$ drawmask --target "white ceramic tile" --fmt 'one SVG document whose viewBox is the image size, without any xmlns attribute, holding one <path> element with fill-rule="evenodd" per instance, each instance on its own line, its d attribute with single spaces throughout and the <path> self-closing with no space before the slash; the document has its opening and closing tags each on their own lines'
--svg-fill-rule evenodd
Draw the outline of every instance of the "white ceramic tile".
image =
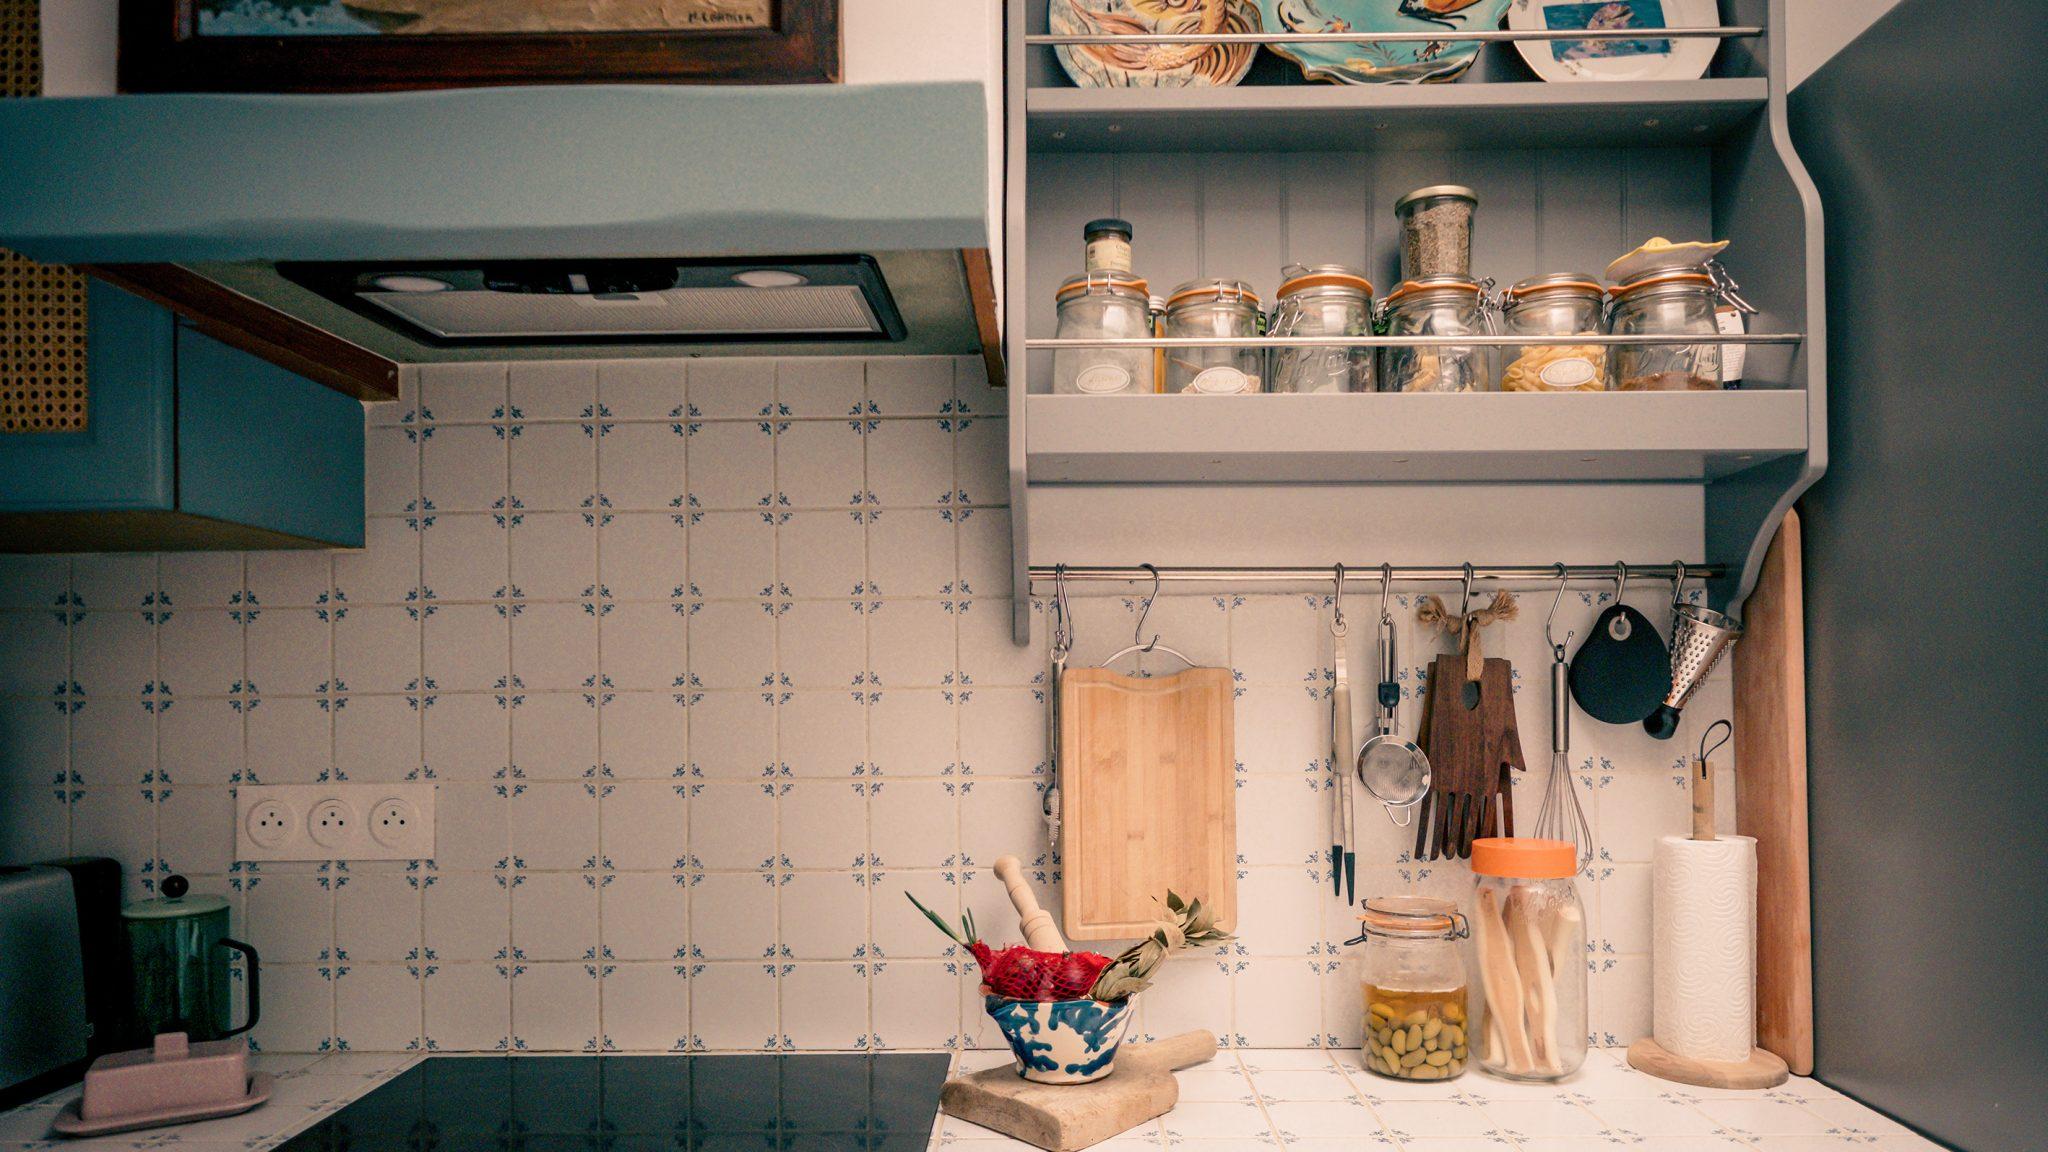
<svg viewBox="0 0 2048 1152">
<path fill-rule="evenodd" d="M 778 644 L 779 671 L 790 678 L 795 689 L 828 689 L 851 692 L 856 678 L 866 671 L 866 620 L 853 601 L 796 601 L 775 620 L 779 636 L 792 638 L 789 644 Z"/>
<path fill-rule="evenodd" d="M 420 583 L 432 591 L 438 601 L 481 601 L 503 592 L 510 582 L 508 555 L 509 530 L 496 515 L 482 513 L 436 514 L 433 525 L 420 534 L 421 566 Z"/>
<path fill-rule="evenodd" d="M 686 954 L 689 941 L 688 902 L 690 893 L 687 884 L 675 875 L 659 872 L 627 872 L 616 875 L 599 888 L 602 946 L 609 955 L 621 961 L 676 959 Z"/>
<path fill-rule="evenodd" d="M 689 372 L 689 403 L 695 414 L 704 418 L 755 417 L 774 402 L 776 362 L 762 359 L 707 359 L 692 361 Z"/>
<path fill-rule="evenodd" d="M 780 426 L 775 438 L 775 489 L 794 507 L 837 511 L 851 519 L 852 509 L 865 486 L 865 443 L 860 424 L 842 420 L 794 421 Z"/>
<path fill-rule="evenodd" d="M 1520 1136 L 1565 1138 L 1569 1137 L 1582 1139 L 1599 1133 L 1607 1127 L 1594 1113 L 1574 1102 L 1555 1100 L 1490 1100 L 1482 1107 L 1499 1124 Z"/>
<path fill-rule="evenodd" d="M 1237 794 L 1240 807 L 1263 813 L 1261 820 L 1239 823 L 1239 854 L 1251 865 L 1300 865 L 1317 854 L 1319 841 L 1326 841 L 1329 822 L 1327 801 L 1321 792 L 1312 790 L 1307 778 L 1269 777 L 1250 777 L 1243 780 Z M 1327 855 L 1328 843 L 1320 843 L 1320 850 Z"/>
<path fill-rule="evenodd" d="M 485 421 L 501 417 L 506 403 L 507 366 L 503 364 L 479 363 L 475 364 L 432 364 L 420 366 L 420 403 L 434 421 Z"/>
<path fill-rule="evenodd" d="M 265 1049 L 289 1051 L 312 1050 L 333 1036 L 333 985 L 317 966 L 277 963 L 264 965 L 261 1020 L 251 1034 L 252 1040 Z"/>
<path fill-rule="evenodd" d="M 509 738 L 510 713 L 488 694 L 452 693 L 437 696 L 423 714 L 422 760 L 436 778 L 446 781 L 489 781 L 510 763 Z"/>
<path fill-rule="evenodd" d="M 538 873 L 522 876 L 521 883 L 511 891 L 512 945 L 531 961 L 581 960 L 599 944 L 598 893 L 591 877 L 574 873 Z"/>
<path fill-rule="evenodd" d="M 1252 1083 L 1228 1051 L 1209 1062 L 1176 1072 L 1175 1076 L 1180 1088 L 1180 1099 L 1189 1102 L 1226 1102 L 1249 1103 L 1253 1097 Z"/>
<path fill-rule="evenodd" d="M 1710 1119 L 1745 1136 L 1789 1136 L 1826 1134 L 1833 1122 L 1808 1108 L 1785 1101 L 1750 1098 L 1701 1099 L 1696 1107 Z"/>
<path fill-rule="evenodd" d="M 78 596 L 90 610 L 135 609 L 143 606 L 144 597 L 157 591 L 157 566 L 155 555 L 143 553 L 85 553 L 71 556 L 70 592 Z M 11 559 L 42 559 L 52 566 L 48 585 L 49 599 L 39 599 L 31 604 L 14 604 L 4 585 L 5 575 L 0 573 L 0 607 L 47 607 L 63 589 L 62 557 L 30 558 L 15 557 Z"/>
<path fill-rule="evenodd" d="M 609 867 L 621 869 L 669 870 L 687 855 L 688 810 L 686 797 L 678 793 L 678 785 L 667 781 L 625 781 L 609 785 L 610 791 L 602 796 L 602 855 Z"/>
<path fill-rule="evenodd" d="M 711 781 L 694 789 L 690 801 L 690 854 L 706 869 L 757 869 L 774 854 L 774 799 L 763 790 L 770 786 L 756 783 Z"/>
<path fill-rule="evenodd" d="M 697 686 L 707 689 L 736 689 L 761 690 L 770 680 L 775 668 L 775 617 L 764 611 L 760 602 L 726 601 L 707 603 L 689 619 L 689 662 Z"/>
<path fill-rule="evenodd" d="M 1007 500 L 1007 422 L 999 418 L 977 417 L 958 422 L 956 436 L 956 488 L 965 495 L 966 501 L 978 504 L 996 504 Z"/>
<path fill-rule="evenodd" d="M 1032 611 L 1030 643 L 1020 646 L 1014 642 L 1013 601 L 999 598 L 962 601 L 958 624 L 961 669 L 974 684 L 984 686 L 1030 685 L 1046 673 L 1048 658 L 1041 612 Z"/>
<path fill-rule="evenodd" d="M 444 870 L 489 869 L 509 855 L 510 791 L 516 785 L 509 783 L 451 783 L 439 785 L 436 809 L 436 860 Z"/>
<path fill-rule="evenodd" d="M 706 1051 L 759 1051 L 778 1033 L 777 984 L 756 961 L 743 963 L 707 964 L 691 976 L 691 1031 L 696 1044 Z"/>
<path fill-rule="evenodd" d="M 334 905 L 331 890 L 322 883 L 328 878 L 307 874 L 266 875 L 248 893 L 246 929 L 259 952 L 275 964 L 316 963 L 328 959 L 334 946 Z"/>
<path fill-rule="evenodd" d="M 268 698 L 245 714 L 247 766 L 250 775 L 261 783 L 314 783 L 333 768 L 332 716 L 313 698 Z"/>
<path fill-rule="evenodd" d="M 1358 1139 L 1382 1132 L 1384 1128 L 1374 1112 L 1361 1101 L 1354 1097 L 1342 1099 L 1282 1100 L 1269 1101 L 1265 1110 L 1272 1125 L 1292 1144 L 1294 1138 L 1343 1138 Z"/>
<path fill-rule="evenodd" d="M 868 852 L 869 837 L 863 798 L 852 783 L 803 779 L 787 786 L 778 797 L 780 849 L 778 857 L 797 869 L 854 869 Z"/>
<path fill-rule="evenodd" d="M 421 674 L 422 623 L 404 607 L 367 605 L 355 607 L 332 624 L 335 691 L 364 692 L 400 692 L 413 688 Z M 251 627 L 262 627 L 261 621 Z"/>
<path fill-rule="evenodd" d="M 510 527 L 510 581 L 524 597 L 537 600 L 567 600 L 592 596 L 597 570 L 597 531 L 577 512 L 528 512 Z"/>
<path fill-rule="evenodd" d="M 613 604 L 600 620 L 601 659 L 604 673 L 615 688 L 622 690 L 671 690 L 688 672 L 688 618 L 664 602 Z"/>
<path fill-rule="evenodd" d="M 1212 955 L 1188 955 L 1176 957 L 1161 968 L 1152 988 L 1143 994 L 1143 1025 L 1149 1037 L 1164 1038 L 1192 1029 L 1206 1029 L 1226 1038 L 1231 1032 L 1232 979 Z M 1217 1063 L 1229 1058 L 1227 1054 L 1217 1057 Z"/>
<path fill-rule="evenodd" d="M 946 700 L 945 694 L 937 689 L 884 689 L 869 707 L 869 758 L 887 776 L 938 776 L 957 763 L 958 748 L 956 706 Z"/>
<path fill-rule="evenodd" d="M 608 694 L 599 713 L 602 764 L 619 780 L 671 779 L 686 771 L 688 760 L 688 718 L 684 703 L 673 693 L 621 692 Z"/>
<path fill-rule="evenodd" d="M 1236 931 L 1243 938 L 1257 942 L 1258 951 L 1265 954 L 1305 956 L 1324 940 L 1320 912 L 1329 895 L 1328 884 L 1312 880 L 1303 867 L 1241 869 L 1238 896 L 1239 919 Z"/>
<path fill-rule="evenodd" d="M 953 396 L 952 362 L 948 359 L 916 357 L 886 357 L 867 360 L 867 395 L 883 416 L 936 415 L 949 409 Z"/>
<path fill-rule="evenodd" d="M 417 1042 L 423 1033 L 423 1002 L 421 980 L 411 974 L 405 966 L 392 964 L 351 964 L 347 974 L 335 983 L 335 1008 L 337 1021 L 344 1022 L 336 1034 L 351 1046 L 371 1050 L 399 1050 Z"/>
<path fill-rule="evenodd" d="M 156 630 L 139 611 L 88 611 L 69 631 L 72 650 L 69 678 L 80 682 L 90 696 L 132 695 L 156 678 Z M 66 679 L 66 628 L 48 613 L 9 612 L 0 618 L 0 693 L 46 695 L 54 684 Z"/>
<path fill-rule="evenodd" d="M 1599 1097 L 1586 1107 L 1610 1128 L 1651 1137 L 1702 1137 L 1714 1135 L 1721 1126 L 1692 1105 L 1677 1101 L 1656 1099 L 1611 1099 Z"/>
<path fill-rule="evenodd" d="M 618 512 L 599 531 L 599 574 L 601 582 L 617 601 L 666 600 L 688 594 L 688 529 L 674 514 Z"/>
<path fill-rule="evenodd" d="M 687 439 L 689 497 L 693 507 L 710 510 L 753 509 L 766 507 L 775 486 L 775 444 L 771 430 L 756 422 L 706 422 L 694 426 Z"/>
<path fill-rule="evenodd" d="M 519 706 L 510 710 L 512 762 L 527 780 L 581 780 L 594 775 L 599 759 L 598 739 L 599 711 L 584 694 L 555 692 L 527 693 Z"/>
<path fill-rule="evenodd" d="M 433 705 L 412 703 L 421 697 L 360 695 L 349 698 L 346 706 L 332 713 L 334 728 L 334 766 L 338 777 L 361 782 L 389 782 L 403 780 L 420 770 L 423 760 L 420 710 Z"/>
<path fill-rule="evenodd" d="M 886 509 L 937 505 L 952 495 L 953 487 L 952 436 L 938 420 L 904 419 L 871 421 L 865 434 L 867 453 L 866 486 Z"/>
<path fill-rule="evenodd" d="M 777 580 L 791 595 L 799 597 L 838 597 L 854 595 L 866 580 L 866 531 L 854 514 L 842 510 L 794 512 L 776 528 Z"/>
<path fill-rule="evenodd" d="M 863 707 L 846 692 L 797 691 L 773 711 L 778 724 L 778 746 L 781 762 L 796 777 L 850 777 L 863 768 L 866 756 Z"/>
<path fill-rule="evenodd" d="M 226 606 L 234 594 L 245 589 L 243 557 L 235 553 L 178 552 L 161 554 L 158 559 L 158 587 L 166 603 L 181 607 Z M 51 602 L 42 598 L 35 606 L 42 606 Z"/>
<path fill-rule="evenodd" d="M 871 912 L 872 942 L 890 960 L 946 957 L 962 953 L 905 896 L 912 896 L 950 923 L 958 924 L 961 910 L 958 888 L 951 874 L 935 871 L 888 871 L 874 880 Z"/>
<path fill-rule="evenodd" d="M 1230 1140 L 1258 1139 L 1271 1134 L 1271 1128 L 1262 1110 L 1229 1103 L 1187 1102 L 1177 1107 L 1163 1119 L 1169 1140 L 1178 1141 L 1197 1139 Z"/>
<path fill-rule="evenodd" d="M 981 687 L 978 681 L 972 689 L 962 693 L 959 708 L 960 751 L 963 764 L 977 777 L 1000 776 L 1030 776 L 1044 772 L 1047 761 L 1047 729 L 1046 708 L 1032 688 Z"/>
<path fill-rule="evenodd" d="M 420 448 L 413 430 L 394 427 L 369 427 L 365 434 L 366 461 L 365 466 L 366 507 L 372 513 L 401 514 L 415 510 L 420 493 L 419 478 Z"/>
<path fill-rule="evenodd" d="M 796 416 L 843 417 L 852 414 L 864 396 L 866 362 L 856 357 L 799 357 L 777 361 L 777 398 L 781 406 Z"/>
<path fill-rule="evenodd" d="M 893 960 L 877 967 L 873 978 L 872 1025 L 877 1045 L 884 1048 L 938 1048 L 955 1042 L 959 1025 L 949 1010 L 956 1002 L 952 995 L 955 978 L 942 963 Z"/>
<path fill-rule="evenodd" d="M 689 1031 L 689 988 L 686 975 L 678 973 L 672 964 L 621 964 L 607 967 L 602 984 L 602 1029 L 604 1037 L 621 1051 L 664 1051 L 686 1042 Z"/>
<path fill-rule="evenodd" d="M 433 435 L 421 444 L 421 495 L 438 512 L 461 511 L 487 511 L 508 492 L 508 433 L 502 426 L 464 425 L 435 427 Z"/>
<path fill-rule="evenodd" d="M 855 1047 L 868 1033 L 868 980 L 863 970 L 851 964 L 798 963 L 778 969 L 781 1033 L 798 1050 L 847 1050 Z"/>
<path fill-rule="evenodd" d="M 157 626 L 159 680 L 170 683 L 175 691 L 187 695 L 227 695 L 245 675 L 242 627 L 225 609 L 194 609 L 177 611 Z"/>
<path fill-rule="evenodd" d="M 1268 1069 L 1260 1066 L 1251 1074 L 1258 1093 L 1269 1102 L 1295 1101 L 1352 1102 L 1357 1097 L 1351 1083 L 1337 1067 L 1325 1060 L 1322 1067 L 1303 1069 Z M 1301 1132 L 1302 1135 L 1314 1135 L 1318 1133 Z"/>
<path fill-rule="evenodd" d="M 872 855 L 881 866 L 894 869 L 942 867 L 954 861 L 959 851 L 959 810 L 957 800 L 940 781 L 884 780 L 869 796 Z"/>
<path fill-rule="evenodd" d="M 947 520 L 947 513 L 937 509 L 888 508 L 868 525 L 869 557 L 868 568 L 871 585 L 888 597 L 940 597 L 948 594 L 957 578 L 956 544 L 953 524 Z"/>
<path fill-rule="evenodd" d="M 158 803 L 158 854 L 168 868 L 184 874 L 223 874 L 233 861 L 234 798 L 226 788 L 178 787 L 164 791 Z"/>
<path fill-rule="evenodd" d="M 578 869 L 598 851 L 598 802 L 581 783 L 529 783 L 509 799 L 509 826 L 511 851 L 515 861 L 533 870 Z"/>
<path fill-rule="evenodd" d="M 329 653 L 330 625 L 315 610 L 265 607 L 245 627 L 247 650 L 246 678 L 260 686 L 262 691 L 300 694 L 313 692 L 333 675 Z"/>
<path fill-rule="evenodd" d="M 704 875 L 691 887 L 689 939 L 695 955 L 707 960 L 758 960 L 772 954 L 777 939 L 775 890 L 768 876 L 735 872 Z"/>
<path fill-rule="evenodd" d="M 599 1026 L 598 992 L 599 984 L 596 970 L 580 963 L 540 963 L 517 967 L 511 982 L 513 1045 L 521 1050 L 540 1052 L 579 1052 L 594 1049 Z"/>
<path fill-rule="evenodd" d="M 598 442 L 598 488 L 616 510 L 650 509 L 671 510 L 686 494 L 686 439 L 669 423 L 617 423 Z"/>
<path fill-rule="evenodd" d="M 584 605 L 573 603 L 528 603 L 511 620 L 511 669 L 527 689 L 580 689 L 598 673 L 598 620 Z"/>
<path fill-rule="evenodd" d="M 599 362 L 597 385 L 599 400 L 613 419 L 620 421 L 669 419 L 685 401 L 686 361 L 650 359 Z"/>
<path fill-rule="evenodd" d="M 955 614 L 937 600 L 892 600 L 869 613 L 869 666 L 887 688 L 935 687 L 952 682 L 956 670 L 957 640 L 954 624 Z"/>
<path fill-rule="evenodd" d="M 490 874 L 470 872 L 431 877 L 421 894 L 423 929 L 438 960 L 449 963 L 490 960 L 510 945 L 510 890 Z"/>
<path fill-rule="evenodd" d="M 391 871 L 355 875 L 335 895 L 335 943 L 356 963 L 402 962 L 421 945 L 422 897 L 415 878 Z"/>
<path fill-rule="evenodd" d="M 243 766 L 243 716 L 226 700 L 187 700 L 158 717 L 158 768 L 178 784 L 188 786 L 226 785 Z M 37 716 L 44 714 L 38 701 Z M 55 754 L 62 755 L 61 744 Z"/>
<path fill-rule="evenodd" d="M 960 587 L 975 595 L 1008 597 L 1012 592 L 1012 526 L 1008 510 L 999 508 L 961 509 L 956 515 L 958 531 L 958 558 Z"/>
<path fill-rule="evenodd" d="M 780 773 L 776 758 L 776 709 L 758 692 L 710 691 L 697 696 L 689 711 L 693 736 L 689 752 L 694 775 L 713 780 L 757 780 Z"/>
<path fill-rule="evenodd" d="M 599 366 L 596 362 L 538 360 L 514 362 L 509 367 L 508 390 L 511 405 L 527 420 L 571 419 L 589 414 L 597 398 Z"/>
<path fill-rule="evenodd" d="M 1480 1106 L 1448 1100 L 1387 1100 L 1373 1105 L 1383 1123 L 1406 1143 L 1410 1137 L 1484 1137 L 1501 1131 L 1501 1124 Z"/>
<path fill-rule="evenodd" d="M 1321 1037 L 1320 974 L 1310 960 L 1255 956 L 1234 980 L 1235 996 L 1233 1036 L 1258 1047 L 1306 1047 Z"/>
<path fill-rule="evenodd" d="M 334 582 L 339 594 L 351 604 L 400 604 L 406 602 L 408 594 L 417 592 L 420 572 L 420 533 L 409 527 L 403 518 L 370 517 L 365 526 L 365 548 L 359 551 L 340 551 L 334 555 Z"/>
<path fill-rule="evenodd" d="M 576 510 L 597 491 L 595 437 L 584 425 L 535 423 L 513 427 L 509 440 L 509 491 L 528 511 Z"/>
</svg>

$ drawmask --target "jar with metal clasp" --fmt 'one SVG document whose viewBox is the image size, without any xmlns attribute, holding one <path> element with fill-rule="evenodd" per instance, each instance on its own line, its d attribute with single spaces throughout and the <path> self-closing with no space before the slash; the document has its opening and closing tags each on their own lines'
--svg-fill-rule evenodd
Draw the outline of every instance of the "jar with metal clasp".
<svg viewBox="0 0 2048 1152">
<path fill-rule="evenodd" d="M 1283 280 L 1268 333 L 1276 343 L 1271 352 L 1270 391 L 1277 393 L 1373 392 L 1376 354 L 1372 348 L 1310 347 L 1289 346 L 1285 341 L 1289 336 L 1368 336 L 1372 334 L 1372 285 L 1360 272 L 1338 263 L 1308 267 L 1293 264 L 1282 270 Z"/>
<path fill-rule="evenodd" d="M 1152 335 L 1147 281 L 1117 273 L 1085 273 L 1067 277 L 1056 294 L 1058 317 L 1055 338 L 1142 339 Z M 1154 392 L 1153 351 L 1149 348 L 1056 349 L 1053 358 L 1053 390 L 1055 394 L 1082 395 L 1148 394 Z"/>
<path fill-rule="evenodd" d="M 1382 1077 L 1409 1080 L 1444 1080 L 1463 1074 L 1470 1061 L 1472 1045 L 1468 1035 L 1468 976 L 1456 942 L 1469 936 L 1469 925 L 1450 900 L 1405 895 L 1373 897 L 1364 902 L 1360 934 L 1346 944 L 1363 947 L 1359 958 L 1364 1065 Z"/>
<path fill-rule="evenodd" d="M 1515 283 L 1504 294 L 1501 319 L 1507 335 L 1600 337 L 1604 332 L 1605 288 L 1590 274 L 1566 272 L 1531 277 Z M 1507 349 L 1509 359 L 1502 371 L 1501 390 L 1507 392 L 1582 392 L 1608 389 L 1607 348 L 1597 343 L 1561 345 L 1534 345 Z"/>
<path fill-rule="evenodd" d="M 1711 260 L 1704 265 L 1653 270 L 1613 289 L 1607 327 L 1611 335 L 1715 336 L 1721 332 L 1717 310 L 1728 304 L 1738 313 L 1754 312 L 1735 293 L 1734 286 Z M 1614 389 L 1622 391 L 1683 390 L 1721 390 L 1724 380 L 1723 347 L 1715 342 L 1621 345 L 1613 347 L 1611 376 Z"/>
<path fill-rule="evenodd" d="M 1171 338 L 1208 337 L 1255 339 L 1260 335 L 1260 299 L 1244 281 L 1232 279 L 1200 279 L 1179 285 L 1169 297 L 1162 334 Z M 1231 394 L 1262 392 L 1264 349 L 1249 343 L 1241 347 L 1167 348 L 1165 390 L 1170 393 Z"/>
<path fill-rule="evenodd" d="M 1477 282 L 1460 276 L 1403 281 L 1384 301 L 1387 336 L 1460 336 L 1493 334 L 1492 313 L 1485 294 L 1492 281 Z M 1385 347 L 1380 358 L 1379 388 L 1387 392 L 1478 392 L 1496 390 L 1490 349 L 1482 346 L 1429 345 Z"/>
</svg>

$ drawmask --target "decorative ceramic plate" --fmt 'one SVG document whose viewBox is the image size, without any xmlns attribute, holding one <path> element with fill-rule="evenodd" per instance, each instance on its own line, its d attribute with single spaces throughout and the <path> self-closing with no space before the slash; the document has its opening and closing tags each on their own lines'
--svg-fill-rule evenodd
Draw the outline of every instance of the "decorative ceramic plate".
<svg viewBox="0 0 2048 1152">
<path fill-rule="evenodd" d="M 1259 0 L 1259 10 L 1269 30 L 1286 33 L 1481 31 L 1496 29 L 1509 0 Z M 1296 63 L 1310 79 L 1351 83 L 1410 83 L 1453 80 L 1470 66 L 1482 45 L 1473 41 L 1448 40 L 1423 42 L 1290 44 L 1270 46 L 1276 53 Z"/>
<path fill-rule="evenodd" d="M 1148 87 L 1229 86 L 1237 84 L 1250 69 L 1257 45 L 1138 44 L 1130 45 L 1057 45 L 1057 60 L 1077 85 L 1087 87 Z M 1122 35 L 1183 32 L 1202 34 L 1261 32 L 1260 12 L 1253 0 L 1049 0 L 1048 27 L 1053 35 Z"/>
<path fill-rule="evenodd" d="M 1727 247 L 1728 241 L 1698 242 L 1673 242 L 1661 237 L 1653 237 L 1643 245 L 1610 263 L 1605 272 L 1607 280 L 1617 285 L 1624 284 L 1656 271 L 1699 268 Z"/>
<path fill-rule="evenodd" d="M 1545 81 L 1626 80 L 1688 80 L 1703 77 L 1719 45 L 1719 40 L 1699 38 L 1519 41 L 1515 45 L 1528 65 Z M 1516 30 L 1712 27 L 1719 23 L 1716 0 L 1514 0 L 1508 14 L 1509 28 Z"/>
</svg>

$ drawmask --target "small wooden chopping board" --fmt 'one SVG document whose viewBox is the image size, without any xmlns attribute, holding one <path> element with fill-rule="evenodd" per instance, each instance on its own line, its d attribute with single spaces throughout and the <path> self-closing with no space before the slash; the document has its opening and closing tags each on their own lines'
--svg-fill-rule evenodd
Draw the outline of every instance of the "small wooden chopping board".
<svg viewBox="0 0 2048 1152">
<path fill-rule="evenodd" d="M 1234 686 L 1230 668 L 1195 668 L 1165 677 L 1131 678 L 1104 668 L 1068 670 L 1061 685 L 1061 790 L 1064 800 L 1062 927 L 1068 940 L 1131 939 L 1148 935 L 1166 913 L 1161 903 L 1169 890 L 1211 908 L 1216 926 L 1227 931 L 1236 925 Z"/>
<path fill-rule="evenodd" d="M 949 1080 L 942 1089 L 941 1108 L 945 1114 L 997 1131 L 1051 1152 L 1079 1152 L 1171 1110 L 1178 1103 L 1179 1089 L 1173 1070 L 1204 1062 L 1218 1051 L 1214 1033 L 1193 1031 L 1148 1044 L 1124 1046 L 1117 1054 L 1111 1075 L 1087 1084 L 1042 1084 L 1023 1079 L 1010 1064 Z"/>
</svg>

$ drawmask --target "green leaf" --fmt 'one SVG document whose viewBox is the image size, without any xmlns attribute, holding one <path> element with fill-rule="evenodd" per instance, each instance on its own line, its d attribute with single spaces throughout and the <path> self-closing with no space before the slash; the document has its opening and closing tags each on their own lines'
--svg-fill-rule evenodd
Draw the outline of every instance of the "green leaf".
<svg viewBox="0 0 2048 1152">
<path fill-rule="evenodd" d="M 905 891 L 906 898 L 943 933 L 957 944 L 964 945 L 976 938 L 973 932 L 971 910 L 965 920 L 967 935 L 964 939 L 940 916 L 917 900 L 910 892 Z"/>
</svg>

